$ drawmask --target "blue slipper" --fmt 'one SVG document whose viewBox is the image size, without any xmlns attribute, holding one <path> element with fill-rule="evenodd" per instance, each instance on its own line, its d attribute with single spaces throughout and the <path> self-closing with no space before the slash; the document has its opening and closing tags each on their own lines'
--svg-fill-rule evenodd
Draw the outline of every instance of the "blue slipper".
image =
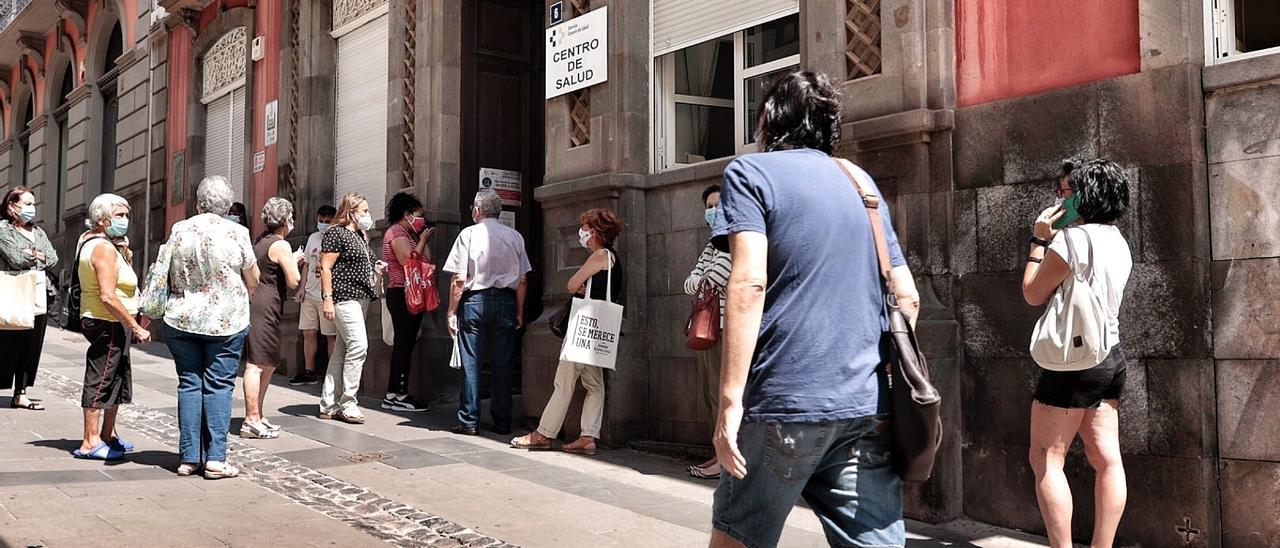
<svg viewBox="0 0 1280 548">
<path fill-rule="evenodd" d="M 107 461 L 110 460 L 118 460 L 123 458 L 124 452 L 111 448 L 106 442 L 101 442 L 86 452 L 79 449 L 73 451 L 72 454 L 75 458 Z"/>
<path fill-rule="evenodd" d="M 131 443 L 118 437 L 115 437 L 108 441 L 107 440 L 108 445 L 114 449 L 123 453 L 127 453 L 133 451 L 135 446 Z"/>
</svg>

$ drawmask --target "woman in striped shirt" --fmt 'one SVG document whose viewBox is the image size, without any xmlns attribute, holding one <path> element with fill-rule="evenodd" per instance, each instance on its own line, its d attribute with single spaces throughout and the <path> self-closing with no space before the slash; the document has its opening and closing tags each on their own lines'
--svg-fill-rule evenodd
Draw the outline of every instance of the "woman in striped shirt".
<svg viewBox="0 0 1280 548">
<path fill-rule="evenodd" d="M 729 253 L 717 250 L 708 242 L 692 271 L 684 283 L 684 292 L 689 295 L 695 295 L 704 283 L 719 294 L 722 328 L 725 306 L 725 290 L 731 269 L 731 262 Z M 711 349 L 696 352 L 698 362 L 699 376 L 703 385 L 701 397 L 704 411 L 710 424 L 714 425 L 718 416 L 719 390 L 719 378 L 721 351 L 721 342 L 718 341 Z M 720 195 L 720 185 L 713 185 L 706 188 L 702 194 L 705 210 L 705 222 L 713 228 L 717 217 Z M 720 474 L 720 467 L 714 455 L 711 459 L 697 466 L 690 466 L 687 471 L 694 477 L 705 479 L 718 479 Z"/>
</svg>

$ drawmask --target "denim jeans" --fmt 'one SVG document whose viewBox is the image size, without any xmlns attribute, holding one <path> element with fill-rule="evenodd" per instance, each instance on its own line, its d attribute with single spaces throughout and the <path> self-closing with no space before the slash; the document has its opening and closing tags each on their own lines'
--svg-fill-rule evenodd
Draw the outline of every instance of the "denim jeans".
<svg viewBox="0 0 1280 548">
<path fill-rule="evenodd" d="M 830 546 L 899 547 L 905 545 L 905 529 L 902 517 L 902 483 L 891 462 L 888 414 L 820 423 L 743 422 L 738 438 L 739 448 L 747 464 L 747 474 L 742 480 L 723 473 L 714 496 L 713 526 L 751 548 L 777 545 L 787 516 L 799 497 L 803 497 L 819 518 Z"/>
<path fill-rule="evenodd" d="M 339 411 L 352 415 L 359 415 L 357 395 L 368 350 L 368 338 L 365 322 L 365 316 L 370 301 L 366 299 L 339 302 L 334 305 L 335 313 L 335 323 L 338 333 L 330 360 L 323 381 L 320 404 L 320 413 L 331 414 Z"/>
<path fill-rule="evenodd" d="M 179 379 L 178 387 L 179 443 L 181 463 L 198 463 L 226 460 L 226 444 L 230 425 L 232 396 L 248 330 L 233 335 L 220 337 L 189 333 L 165 324 L 164 328 L 167 345 L 173 355 Z"/>
<path fill-rule="evenodd" d="M 466 427 L 476 427 L 480 418 L 481 406 L 479 395 L 480 367 L 487 360 L 492 366 L 492 393 L 490 412 L 496 427 L 509 427 L 511 423 L 512 405 L 512 365 L 516 343 L 516 295 L 514 290 L 483 290 L 463 293 L 460 305 L 459 323 L 460 354 L 464 375 L 460 398 L 460 408 L 457 415 L 459 423 Z"/>
</svg>

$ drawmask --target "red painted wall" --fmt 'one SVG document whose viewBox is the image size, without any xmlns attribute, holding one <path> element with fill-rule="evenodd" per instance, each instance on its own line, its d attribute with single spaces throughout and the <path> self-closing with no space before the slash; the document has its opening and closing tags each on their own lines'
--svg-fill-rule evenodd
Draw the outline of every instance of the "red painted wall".
<svg viewBox="0 0 1280 548">
<path fill-rule="evenodd" d="M 279 111 L 277 107 L 277 144 L 265 147 L 265 129 L 266 103 L 280 99 L 281 53 L 281 2 L 259 2 L 256 9 L 255 32 L 263 38 L 264 59 L 253 63 L 252 118 L 250 157 L 245 165 L 253 166 L 253 155 L 259 151 L 265 151 L 265 167 L 263 172 L 253 174 L 252 181 L 251 204 L 247 204 L 254 235 L 265 228 L 261 220 L 260 212 L 267 199 L 278 194 L 278 175 Z"/>
<path fill-rule="evenodd" d="M 958 104 L 965 106 L 1045 91 L 1140 71 L 1140 50 L 1138 0 L 958 0 L 956 4 Z"/>
<path fill-rule="evenodd" d="M 192 68 L 186 60 L 189 59 L 192 39 L 190 31 L 184 26 L 179 25 L 172 30 L 168 42 L 168 93 L 166 125 L 167 129 L 166 144 L 166 187 L 169 193 L 167 199 L 166 234 L 170 226 L 186 218 L 185 200 L 191 199 L 190 193 L 191 181 L 184 181 L 184 201 L 175 205 L 172 201 L 174 180 L 173 159 L 177 152 L 186 150 L 186 138 L 188 131 L 188 97 L 191 92 L 190 82 L 193 72 Z M 190 159 L 185 159 L 185 165 L 190 167 Z M 191 172 L 188 168 L 185 175 L 189 178 Z"/>
</svg>

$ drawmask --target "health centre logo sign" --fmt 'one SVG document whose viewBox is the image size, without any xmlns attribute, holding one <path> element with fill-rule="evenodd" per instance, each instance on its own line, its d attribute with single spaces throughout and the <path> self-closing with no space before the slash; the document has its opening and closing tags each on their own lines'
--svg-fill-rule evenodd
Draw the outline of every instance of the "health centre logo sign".
<svg viewBox="0 0 1280 548">
<path fill-rule="evenodd" d="M 572 91 L 589 87 L 606 81 L 608 72 L 607 5 L 546 29 L 546 99 L 550 99 Z"/>
</svg>

